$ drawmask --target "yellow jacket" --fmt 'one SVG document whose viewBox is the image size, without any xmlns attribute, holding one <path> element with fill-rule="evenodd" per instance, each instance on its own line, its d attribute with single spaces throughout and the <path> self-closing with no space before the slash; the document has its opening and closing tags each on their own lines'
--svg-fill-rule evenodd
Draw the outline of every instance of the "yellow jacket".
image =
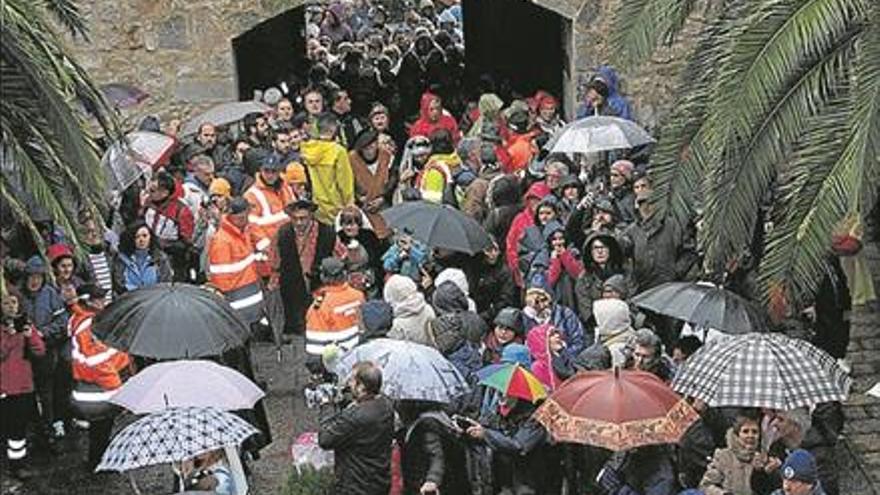
<svg viewBox="0 0 880 495">
<path fill-rule="evenodd" d="M 332 225 L 337 214 L 343 207 L 354 203 L 354 180 L 347 150 L 336 142 L 320 140 L 311 140 L 302 143 L 300 150 L 303 162 L 308 170 L 311 181 L 313 199 L 318 207 L 317 219 L 323 223 Z"/>
</svg>

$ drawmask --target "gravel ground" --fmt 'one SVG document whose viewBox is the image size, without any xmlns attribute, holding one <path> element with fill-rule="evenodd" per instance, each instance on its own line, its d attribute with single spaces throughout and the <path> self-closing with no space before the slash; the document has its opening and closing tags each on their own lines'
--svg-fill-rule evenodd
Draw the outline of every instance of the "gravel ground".
<svg viewBox="0 0 880 495">
<path fill-rule="evenodd" d="M 252 494 L 276 494 L 284 484 L 290 469 L 289 447 L 296 434 L 315 429 L 316 419 L 313 412 L 305 408 L 300 390 L 308 377 L 302 362 L 302 351 L 293 351 L 290 345 L 284 346 L 282 362 L 278 362 L 274 344 L 257 343 L 253 349 L 257 379 L 267 381 L 268 391 L 265 401 L 273 436 L 273 443 L 261 451 L 261 458 L 251 463 L 253 473 L 249 481 Z M 85 432 L 73 432 L 64 442 L 64 454 L 52 457 L 48 452 L 32 447 L 31 467 L 36 476 L 24 484 L 14 483 L 4 470 L 0 479 L 0 494 L 41 495 L 98 495 L 135 493 L 127 477 L 119 474 L 89 474 L 82 467 L 86 450 L 87 436 Z M 172 480 L 171 470 L 166 466 L 138 470 L 133 474 L 143 494 L 162 495 L 170 493 Z M 302 349 L 302 342 L 295 340 L 292 348 Z"/>
</svg>

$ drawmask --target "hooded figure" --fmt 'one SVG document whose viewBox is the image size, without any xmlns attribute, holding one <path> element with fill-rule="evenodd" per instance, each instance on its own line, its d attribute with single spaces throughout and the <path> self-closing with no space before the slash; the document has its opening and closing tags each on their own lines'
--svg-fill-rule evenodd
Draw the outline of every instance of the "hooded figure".
<svg viewBox="0 0 880 495">
<path fill-rule="evenodd" d="M 519 181 L 514 175 L 499 175 L 490 181 L 487 189 L 488 213 L 482 224 L 484 228 L 498 243 L 502 258 L 506 260 L 507 252 L 507 238 L 514 220 L 520 211 L 519 190 Z"/>
<path fill-rule="evenodd" d="M 607 231 L 599 231 L 590 235 L 582 247 L 584 270 L 577 279 L 575 289 L 578 315 L 583 323 L 591 326 L 593 315 L 593 302 L 601 298 L 605 281 L 616 276 L 621 279 L 624 275 L 624 258 L 618 242 L 612 233 Z M 626 297 L 626 291 L 620 295 Z"/>
<path fill-rule="evenodd" d="M 400 275 L 392 275 L 385 283 L 383 298 L 393 308 L 394 318 L 391 329 L 387 336 L 394 339 L 410 341 L 429 346 L 434 345 L 428 334 L 428 324 L 436 317 L 433 308 L 427 304 L 423 294 L 417 290 L 416 284 L 411 278 Z"/>
<path fill-rule="evenodd" d="M 353 32 L 345 18 L 345 5 L 340 2 L 332 4 L 325 10 L 320 32 L 322 36 L 328 36 L 334 44 L 346 41 L 351 42 L 355 41 Z"/>
<path fill-rule="evenodd" d="M 520 241 L 525 234 L 526 229 L 534 225 L 537 207 L 541 201 L 551 193 L 549 187 L 540 181 L 530 186 L 524 197 L 525 201 L 525 207 L 514 218 L 507 233 L 505 247 L 506 259 L 509 267 L 514 276 L 514 280 L 518 287 L 524 287 L 524 282 L 523 277 L 520 271 L 519 256 L 519 249 Z"/>
<path fill-rule="evenodd" d="M 485 122 L 497 123 L 504 104 L 503 100 L 494 93 L 487 93 L 480 96 L 478 107 L 479 116 L 467 132 L 468 137 L 480 137 L 483 132 Z"/>
<path fill-rule="evenodd" d="M 420 117 L 413 125 L 410 129 L 410 136 L 424 136 L 429 137 L 435 131 L 439 129 L 446 129 L 450 134 L 455 145 L 462 136 L 456 121 L 449 113 L 442 108 L 440 97 L 429 92 L 425 92 L 422 96 L 420 102 Z"/>
<path fill-rule="evenodd" d="M 526 344 L 532 358 L 531 372 L 547 387 L 548 391 L 554 390 L 561 382 L 554 372 L 553 363 L 553 352 L 551 348 L 551 339 L 554 333 L 561 337 L 561 333 L 549 323 L 545 323 L 534 327 L 528 332 L 526 339 Z"/>
<path fill-rule="evenodd" d="M 478 347 L 466 335 L 465 323 L 461 313 L 448 313 L 439 316 L 429 324 L 430 332 L 435 348 L 451 362 L 472 386 L 476 384 L 476 372 L 482 365 L 482 359 Z"/>
<path fill-rule="evenodd" d="M 629 101 L 618 92 L 618 77 L 616 71 L 610 66 L 605 65 L 598 67 L 596 75 L 593 80 L 602 83 L 607 89 L 607 96 L 604 97 L 604 108 L 599 108 L 599 113 L 603 115 L 611 115 L 630 120 L 633 120 L 632 112 Z M 594 115 L 598 112 L 588 100 L 578 109 L 577 116 L 578 119 Z"/>
<path fill-rule="evenodd" d="M 455 314 L 460 315 L 463 331 L 468 340 L 474 343 L 479 343 L 487 330 L 485 322 L 474 312 L 469 309 L 470 305 L 470 301 L 462 290 L 453 281 L 446 281 L 437 286 L 432 298 L 432 302 L 436 313 L 439 316 L 446 314 Z"/>
<path fill-rule="evenodd" d="M 361 306 L 360 316 L 361 330 L 362 334 L 361 343 L 377 338 L 382 338 L 386 337 L 393 325 L 393 309 L 390 304 L 383 300 L 369 300 Z"/>
<path fill-rule="evenodd" d="M 467 299 L 468 305 L 467 310 L 475 312 L 476 310 L 476 305 L 470 296 L 469 283 L 467 277 L 463 271 L 457 268 L 446 268 L 439 273 L 434 281 L 434 285 L 437 287 L 448 281 L 453 283 L 460 289 Z"/>
<path fill-rule="evenodd" d="M 598 342 L 606 346 L 611 353 L 613 366 L 623 366 L 626 360 L 625 349 L 627 343 L 634 333 L 631 323 L 629 307 L 627 303 L 618 299 L 600 299 L 593 302 L 593 311 L 596 321 L 596 335 Z"/>
</svg>

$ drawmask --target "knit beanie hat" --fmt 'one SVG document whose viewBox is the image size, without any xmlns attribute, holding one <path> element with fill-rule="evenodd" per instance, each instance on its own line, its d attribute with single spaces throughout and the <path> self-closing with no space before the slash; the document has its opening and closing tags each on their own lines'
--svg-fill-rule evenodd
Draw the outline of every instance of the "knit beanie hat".
<svg viewBox="0 0 880 495">
<path fill-rule="evenodd" d="M 815 458 L 811 453 L 803 449 L 797 449 L 789 454 L 784 463 L 781 470 L 784 479 L 789 480 L 796 480 L 811 484 L 815 484 L 818 479 L 818 472 Z"/>
</svg>

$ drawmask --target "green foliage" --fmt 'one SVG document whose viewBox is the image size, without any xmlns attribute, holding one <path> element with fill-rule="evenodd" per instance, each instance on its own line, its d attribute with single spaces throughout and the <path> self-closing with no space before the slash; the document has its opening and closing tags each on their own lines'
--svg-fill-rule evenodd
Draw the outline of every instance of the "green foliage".
<svg viewBox="0 0 880 495">
<path fill-rule="evenodd" d="M 0 101 L 0 165 L 2 169 L 0 180 L 0 197 L 14 217 L 27 228 L 34 232 L 32 216 L 35 207 L 43 210 L 72 236 L 79 236 L 77 226 L 80 213 L 99 214 L 98 206 L 103 204 L 103 178 L 94 141 L 88 133 L 82 115 L 75 109 L 84 101 L 97 110 L 96 118 L 109 135 L 119 136 L 114 122 L 106 117 L 112 115 L 106 103 L 87 73 L 68 53 L 54 26 L 59 25 L 72 35 L 85 38 L 86 28 L 74 0 L 6 0 L 0 4 L 3 22 L 0 26 L 0 91 L 4 97 Z"/>
<path fill-rule="evenodd" d="M 659 130 L 660 139 L 652 160 L 652 177 L 656 186 L 658 211 L 668 220 L 683 224 L 691 220 L 696 205 L 703 210 L 700 240 L 706 270 L 718 273 L 752 243 L 762 205 L 768 205 L 775 226 L 764 241 L 759 277 L 765 300 L 778 288 L 791 299 L 808 298 L 820 282 L 824 257 L 829 253 L 832 230 L 842 219 L 868 213 L 876 198 L 880 161 L 880 3 L 872 0 L 723 0 L 701 32 L 682 79 L 672 111 Z M 643 60 L 662 41 L 681 27 L 680 19 L 695 7 L 681 0 L 625 0 L 618 16 L 614 48 L 625 68 Z M 657 23 L 635 22 L 633 16 L 647 19 L 659 15 Z"/>
<path fill-rule="evenodd" d="M 294 469 L 289 476 L 285 485 L 282 489 L 279 495 L 330 495 L 332 492 L 334 478 L 332 469 L 323 469 L 319 471 L 310 468 L 306 468 L 299 471 Z"/>
</svg>

